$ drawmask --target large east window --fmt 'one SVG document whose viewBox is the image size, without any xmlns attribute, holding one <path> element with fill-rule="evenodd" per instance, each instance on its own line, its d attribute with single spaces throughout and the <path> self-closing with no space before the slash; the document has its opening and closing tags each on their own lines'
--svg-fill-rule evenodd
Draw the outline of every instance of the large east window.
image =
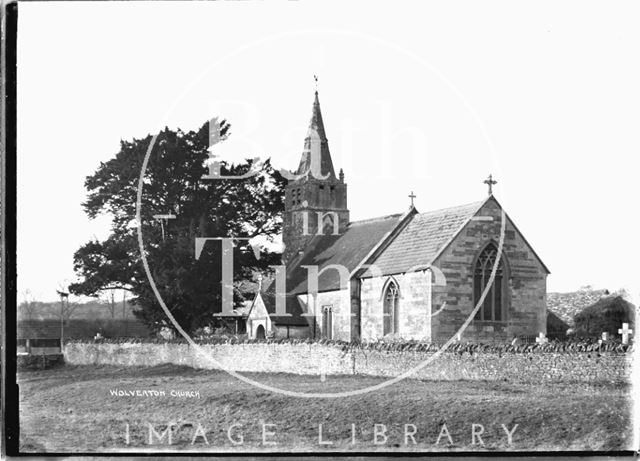
<svg viewBox="0 0 640 461">
<path fill-rule="evenodd" d="M 498 261 L 498 250 L 495 244 L 491 243 L 482 250 L 478 257 L 474 270 L 474 307 L 477 305 L 485 289 L 489 286 L 488 291 L 482 305 L 476 314 L 475 320 L 484 321 L 501 321 L 505 320 L 505 299 L 503 282 L 505 278 L 504 262 L 503 261 L 504 255 Z M 492 271 L 496 263 L 497 260 L 498 264 L 493 281 L 490 285 Z"/>
</svg>

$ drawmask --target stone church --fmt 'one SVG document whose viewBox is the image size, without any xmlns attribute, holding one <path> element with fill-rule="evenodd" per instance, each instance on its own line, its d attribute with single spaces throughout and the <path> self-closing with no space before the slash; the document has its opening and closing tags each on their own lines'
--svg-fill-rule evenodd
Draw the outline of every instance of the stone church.
<svg viewBox="0 0 640 461">
<path fill-rule="evenodd" d="M 478 202 L 421 213 L 413 205 L 405 212 L 359 221 L 350 222 L 347 201 L 347 186 L 342 169 L 336 176 L 323 123 L 317 91 L 309 127 L 299 168 L 286 187 L 283 223 L 283 265 L 287 268 L 276 279 L 261 286 L 251 306 L 247 321 L 247 330 L 250 337 L 305 337 L 357 341 L 397 338 L 441 342 L 454 336 L 461 341 L 509 341 L 514 337 L 535 336 L 546 331 L 546 277 L 550 272 L 492 194 L 492 177 L 487 180 L 489 195 Z M 457 334 L 484 294 L 484 301 L 466 328 Z M 502 254 L 498 256 L 502 216 L 506 217 Z"/>
</svg>

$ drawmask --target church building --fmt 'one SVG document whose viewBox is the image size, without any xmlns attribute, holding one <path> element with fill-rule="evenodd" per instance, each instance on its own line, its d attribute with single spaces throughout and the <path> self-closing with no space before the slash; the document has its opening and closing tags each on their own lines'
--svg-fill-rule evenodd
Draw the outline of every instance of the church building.
<svg viewBox="0 0 640 461">
<path fill-rule="evenodd" d="M 328 145 L 316 90 L 311 120 L 299 166 L 286 187 L 283 223 L 283 264 L 286 268 L 277 278 L 261 287 L 252 304 L 247 321 L 247 331 L 250 337 L 305 337 L 355 341 L 372 341 L 395 338 L 442 342 L 455 336 L 461 341 L 494 342 L 546 334 L 546 277 L 550 272 L 492 194 L 492 177 L 486 181 L 490 193 L 478 202 L 420 213 L 412 204 L 405 212 L 358 221 L 350 222 L 347 201 L 347 185 L 342 169 L 336 176 Z M 481 306 L 471 319 L 471 314 L 481 300 Z M 279 303 L 277 293 L 282 293 Z"/>
</svg>

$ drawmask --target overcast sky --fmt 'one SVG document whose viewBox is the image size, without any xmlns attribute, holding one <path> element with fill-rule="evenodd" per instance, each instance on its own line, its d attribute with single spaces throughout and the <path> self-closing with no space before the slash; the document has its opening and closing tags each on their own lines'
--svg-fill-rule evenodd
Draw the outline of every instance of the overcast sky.
<svg viewBox="0 0 640 461">
<path fill-rule="evenodd" d="M 320 101 L 335 167 L 344 168 L 352 220 L 405 211 L 413 190 L 419 212 L 481 200 L 488 194 L 482 181 L 491 173 L 499 181 L 494 194 L 552 272 L 548 279 L 548 291 L 572 290 L 588 284 L 609 289 L 638 287 L 638 210 L 636 185 L 640 152 L 640 39 L 639 2 L 471 2 L 297 2 L 99 2 L 36 2 L 19 4 L 18 54 L 18 291 L 29 288 L 41 299 L 54 299 L 58 281 L 73 280 L 72 254 L 91 237 L 105 238 L 109 229 L 107 220 L 90 221 L 82 211 L 85 177 L 117 153 L 120 139 L 142 138 L 164 126 L 193 130 L 215 115 L 227 118 L 233 126 L 231 139 L 220 150 L 225 157 L 270 156 L 278 167 L 296 168 L 301 152 L 313 102 L 314 74 L 319 76 Z"/>
</svg>

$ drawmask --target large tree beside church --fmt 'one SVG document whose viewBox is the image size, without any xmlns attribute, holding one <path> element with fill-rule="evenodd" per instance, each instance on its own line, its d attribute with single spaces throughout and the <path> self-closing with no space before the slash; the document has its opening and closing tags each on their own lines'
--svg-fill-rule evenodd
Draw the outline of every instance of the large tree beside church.
<svg viewBox="0 0 640 461">
<path fill-rule="evenodd" d="M 267 242 L 280 232 L 285 180 L 267 161 L 259 163 L 249 159 L 240 159 L 235 163 L 220 162 L 221 175 L 240 175 L 252 169 L 258 173 L 244 179 L 202 179 L 208 172 L 209 123 L 205 123 L 199 130 L 185 132 L 166 128 L 157 136 L 145 171 L 141 210 L 141 223 L 144 239 L 144 250 L 155 282 L 168 308 L 183 328 L 190 332 L 213 322 L 213 314 L 221 312 L 221 246 L 219 241 L 207 241 L 199 258 L 195 258 L 195 238 L 200 237 L 235 237 L 256 238 Z M 131 291 L 137 310 L 136 315 L 154 330 L 170 325 L 153 292 L 142 265 L 135 218 L 138 181 L 144 158 L 153 137 L 149 134 L 146 138 L 121 141 L 120 151 L 109 161 L 102 164 L 84 183 L 89 195 L 82 206 L 90 219 L 106 213 L 112 218 L 111 233 L 105 240 L 92 240 L 81 246 L 74 255 L 74 267 L 79 280 L 70 286 L 72 293 L 94 296 L 107 289 L 116 288 Z M 279 256 L 263 246 L 259 259 L 249 244 L 240 242 L 234 250 L 234 282 L 250 279 L 256 271 L 267 271 L 268 267 L 279 263 Z M 230 126 L 224 122 L 219 126 L 222 139 L 230 134 Z M 243 297 L 236 288 L 233 299 L 239 303 Z M 164 220 L 153 216 L 168 214 L 176 217 Z"/>
</svg>

